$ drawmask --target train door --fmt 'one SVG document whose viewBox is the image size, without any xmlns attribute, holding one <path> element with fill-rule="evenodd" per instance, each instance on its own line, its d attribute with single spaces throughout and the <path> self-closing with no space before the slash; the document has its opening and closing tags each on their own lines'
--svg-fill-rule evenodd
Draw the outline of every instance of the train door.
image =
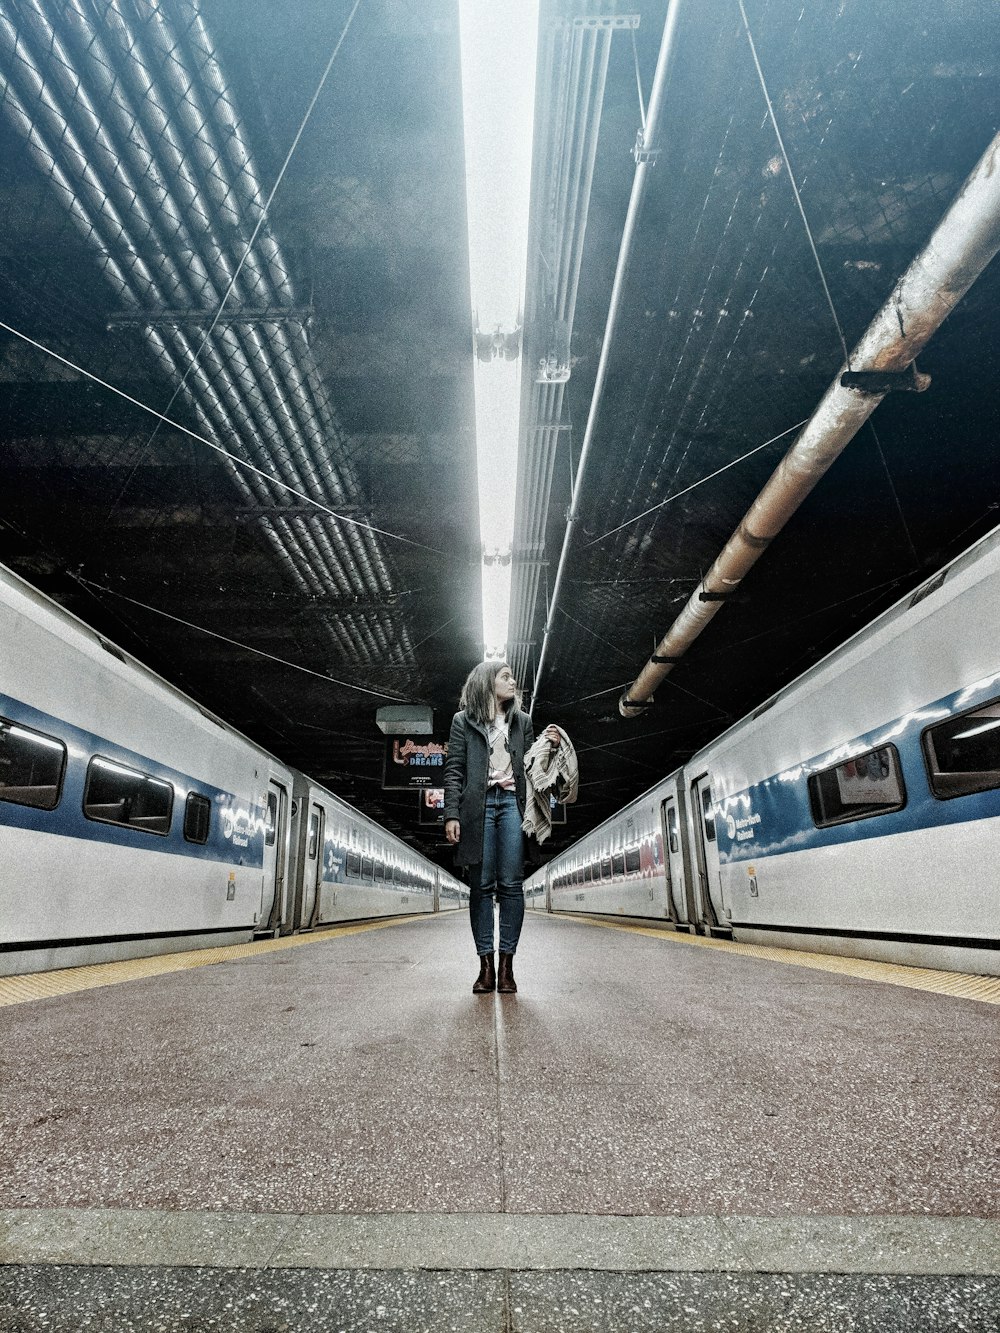
<svg viewBox="0 0 1000 1333">
<path fill-rule="evenodd" d="M 302 890 L 301 926 L 306 929 L 314 924 L 322 877 L 325 842 L 325 811 L 319 803 L 311 802 L 308 806 L 308 816 Z"/>
<path fill-rule="evenodd" d="M 260 921 L 263 929 L 273 929 L 280 917 L 287 877 L 287 856 L 288 794 L 284 785 L 271 779 L 266 796 L 265 829 Z"/>
<path fill-rule="evenodd" d="M 686 879 L 677 795 L 673 794 L 661 803 L 661 818 L 665 848 L 665 864 L 668 892 L 668 914 L 675 923 L 684 923 L 689 920 L 687 908 Z"/>
<path fill-rule="evenodd" d="M 707 929 L 713 932 L 721 928 L 728 930 L 722 902 L 720 867 L 716 834 L 714 805 L 710 775 L 704 774 L 691 783 L 692 815 L 700 904 L 699 916 Z"/>
</svg>

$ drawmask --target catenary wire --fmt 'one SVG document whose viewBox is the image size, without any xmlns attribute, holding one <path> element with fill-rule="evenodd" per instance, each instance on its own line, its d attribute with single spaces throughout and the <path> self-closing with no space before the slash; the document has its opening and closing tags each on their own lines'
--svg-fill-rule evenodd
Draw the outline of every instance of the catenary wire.
<svg viewBox="0 0 1000 1333">
<path fill-rule="evenodd" d="M 74 576 L 79 583 L 91 589 L 109 594 L 149 612 L 231 645 L 243 651 L 262 657 L 299 672 L 304 673 L 328 683 L 382 698 L 387 698 L 402 702 L 411 702 L 410 698 L 389 691 L 373 689 L 334 677 L 326 673 L 316 671 L 228 637 L 136 599 L 78 574 Z"/>
<path fill-rule="evenodd" d="M 769 115 L 789 178 L 797 206 L 805 228 L 809 244 L 843 352 L 845 364 L 850 368 L 850 356 L 841 324 L 836 311 L 801 198 L 792 167 L 777 121 L 745 10 L 743 0 L 737 0 L 757 74 L 766 103 Z"/>
<path fill-rule="evenodd" d="M 796 431 L 806 424 L 810 418 L 806 418 L 718 469 L 639 514 L 586 543 L 583 549 L 587 549 L 646 517 L 732 468 L 766 448 Z"/>
<path fill-rule="evenodd" d="M 441 550 L 337 512 L 314 498 L 228 451 L 221 446 L 153 408 L 8 324 L 0 319 L 0 328 L 18 338 L 144 411 L 159 418 L 163 422 L 228 459 L 242 468 L 260 476 L 273 485 L 339 521 L 444 557 L 445 553 Z"/>
<path fill-rule="evenodd" d="M 330 72 L 351 26 L 361 0 L 356 0 L 312 97 L 268 196 L 262 207 L 259 217 L 210 324 L 181 379 L 175 388 L 165 410 L 164 416 L 168 415 L 177 397 L 186 384 L 188 377 L 198 364 L 200 356 L 216 328 L 229 298 L 268 215 L 268 211 L 286 172 Z M 140 459 L 152 443 L 162 423 L 158 421 L 140 454 Z M 122 490 L 123 494 L 139 465 L 138 460 Z"/>
</svg>

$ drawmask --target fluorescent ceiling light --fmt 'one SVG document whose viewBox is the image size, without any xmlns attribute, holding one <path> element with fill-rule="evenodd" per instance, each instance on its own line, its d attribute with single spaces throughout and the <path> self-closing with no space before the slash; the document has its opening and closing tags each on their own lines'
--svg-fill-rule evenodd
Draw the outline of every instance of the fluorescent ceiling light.
<svg viewBox="0 0 1000 1333">
<path fill-rule="evenodd" d="M 482 593 L 484 658 L 505 658 L 508 632 L 511 579 L 511 564 L 509 556 L 484 561 L 482 568 Z"/>
<path fill-rule="evenodd" d="M 471 295 L 475 348 L 476 438 L 481 537 L 483 545 L 483 634 L 485 656 L 503 656 L 506 652 L 518 450 L 522 318 L 527 252 L 539 0 L 459 0 Z"/>
</svg>

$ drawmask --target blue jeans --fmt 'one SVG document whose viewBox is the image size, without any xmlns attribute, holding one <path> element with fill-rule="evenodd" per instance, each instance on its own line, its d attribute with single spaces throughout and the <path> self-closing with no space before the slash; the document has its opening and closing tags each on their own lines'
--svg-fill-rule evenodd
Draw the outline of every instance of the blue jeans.
<svg viewBox="0 0 1000 1333">
<path fill-rule="evenodd" d="M 470 866 L 470 915 L 472 930 L 478 955 L 492 954 L 494 949 L 494 893 L 499 902 L 500 914 L 499 947 L 501 952 L 513 954 L 516 950 L 524 915 L 523 881 L 524 837 L 515 793 L 494 786 L 489 788 L 486 799 L 482 863 Z"/>
</svg>

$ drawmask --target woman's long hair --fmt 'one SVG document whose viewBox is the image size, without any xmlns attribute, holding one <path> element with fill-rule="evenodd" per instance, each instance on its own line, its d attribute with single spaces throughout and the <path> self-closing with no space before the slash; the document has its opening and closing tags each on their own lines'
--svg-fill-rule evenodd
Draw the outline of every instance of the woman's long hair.
<svg viewBox="0 0 1000 1333">
<path fill-rule="evenodd" d="M 497 706 L 495 684 L 497 676 L 508 664 L 500 660 L 491 660 L 478 663 L 470 672 L 464 684 L 460 699 L 460 706 L 471 720 L 482 725 L 488 725 L 495 719 Z M 518 688 L 513 699 L 504 705 L 507 715 L 522 708 L 522 695 Z"/>
</svg>

